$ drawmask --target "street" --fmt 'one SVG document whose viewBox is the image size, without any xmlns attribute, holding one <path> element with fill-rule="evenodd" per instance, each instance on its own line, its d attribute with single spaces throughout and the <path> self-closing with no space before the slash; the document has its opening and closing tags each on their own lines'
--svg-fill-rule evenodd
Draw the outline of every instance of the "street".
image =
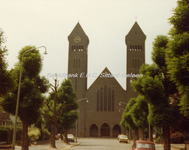
<svg viewBox="0 0 189 150">
<path fill-rule="evenodd" d="M 70 148 L 70 150 L 123 150 L 128 149 L 126 150 L 131 150 L 131 146 L 130 143 L 119 143 L 119 141 L 115 138 L 111 139 L 113 138 L 82 138 L 77 140 L 79 141 L 77 142 L 81 143 L 80 145 L 76 146 Z"/>
<path fill-rule="evenodd" d="M 59 140 L 56 141 L 56 149 L 59 150 L 96 150 L 131 150 L 131 147 L 132 143 L 119 143 L 117 139 L 115 138 L 78 138 L 77 143 L 75 142 L 71 142 L 70 144 L 66 144 L 63 142 Z M 45 144 L 39 145 L 33 145 L 29 147 L 29 150 L 53 150 L 53 148 L 50 148 L 49 142 Z M 182 149 L 184 148 L 184 144 L 172 144 L 173 148 L 172 146 L 171 150 L 179 150 L 181 147 Z M 156 144 L 156 150 L 163 150 L 163 145 L 161 144 Z M 21 150 L 21 148 L 20 146 L 16 146 L 15 150 Z"/>
</svg>

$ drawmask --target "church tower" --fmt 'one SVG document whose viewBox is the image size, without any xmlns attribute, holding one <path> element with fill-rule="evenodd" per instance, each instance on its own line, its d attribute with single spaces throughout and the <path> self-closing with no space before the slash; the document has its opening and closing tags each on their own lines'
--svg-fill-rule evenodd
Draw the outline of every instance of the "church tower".
<svg viewBox="0 0 189 150">
<path fill-rule="evenodd" d="M 87 89 L 87 80 L 86 73 L 87 75 L 88 53 L 88 48 L 89 40 L 87 35 L 86 35 L 79 22 L 78 22 L 75 27 L 71 33 L 68 37 L 69 44 L 68 69 L 68 74 L 76 93 L 77 93 L 77 100 L 81 99 L 85 97 L 85 92 Z"/>
<path fill-rule="evenodd" d="M 127 90 L 127 102 L 131 99 L 129 98 L 133 98 L 137 96 L 134 91 L 132 86 L 131 88 L 131 84 L 134 79 L 135 80 L 136 76 L 135 78 L 134 74 L 140 74 L 139 71 L 141 65 L 145 63 L 145 45 L 146 35 L 145 35 L 140 27 L 136 21 L 133 26 L 129 32 L 126 36 L 125 38 L 125 42 L 127 47 L 126 51 L 127 57 L 126 56 L 127 60 L 126 69 L 127 74 L 133 75 L 134 76 L 132 77 L 127 77 Z"/>
</svg>

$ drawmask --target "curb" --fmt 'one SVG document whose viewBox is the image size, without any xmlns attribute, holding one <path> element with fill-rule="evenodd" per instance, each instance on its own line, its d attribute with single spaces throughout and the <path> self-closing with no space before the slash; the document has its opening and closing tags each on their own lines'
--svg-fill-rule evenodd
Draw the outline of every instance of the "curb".
<svg viewBox="0 0 189 150">
<path fill-rule="evenodd" d="M 78 144 L 74 144 L 60 150 L 65 150 L 70 148 L 76 146 L 80 145 L 82 143 L 76 143 Z"/>
</svg>

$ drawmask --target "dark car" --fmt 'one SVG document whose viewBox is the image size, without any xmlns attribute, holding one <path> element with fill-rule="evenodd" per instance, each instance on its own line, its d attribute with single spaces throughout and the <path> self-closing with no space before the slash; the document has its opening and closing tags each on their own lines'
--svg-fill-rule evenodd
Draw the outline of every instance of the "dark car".
<svg viewBox="0 0 189 150">
<path fill-rule="evenodd" d="M 148 141 L 142 141 L 138 140 L 134 142 L 132 148 L 132 150 L 155 150 L 155 146 L 154 142 Z"/>
</svg>

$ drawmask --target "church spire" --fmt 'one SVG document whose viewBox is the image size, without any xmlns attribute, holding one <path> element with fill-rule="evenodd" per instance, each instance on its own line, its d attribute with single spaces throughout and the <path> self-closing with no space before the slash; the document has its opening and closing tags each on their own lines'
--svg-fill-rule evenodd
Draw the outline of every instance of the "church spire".
<svg viewBox="0 0 189 150">
<path fill-rule="evenodd" d="M 135 22 L 128 34 L 127 34 L 125 38 L 127 38 L 125 40 L 127 45 L 128 40 L 129 41 L 137 41 L 135 40 L 140 41 L 143 39 L 144 41 L 146 38 L 146 36 L 142 30 L 136 20 Z"/>
<path fill-rule="evenodd" d="M 79 22 L 78 22 L 68 37 L 68 39 L 69 41 L 74 39 L 75 40 L 77 41 L 78 37 L 82 38 L 80 39 L 85 39 L 86 44 L 89 44 L 89 40 L 87 35 L 85 33 Z"/>
</svg>

